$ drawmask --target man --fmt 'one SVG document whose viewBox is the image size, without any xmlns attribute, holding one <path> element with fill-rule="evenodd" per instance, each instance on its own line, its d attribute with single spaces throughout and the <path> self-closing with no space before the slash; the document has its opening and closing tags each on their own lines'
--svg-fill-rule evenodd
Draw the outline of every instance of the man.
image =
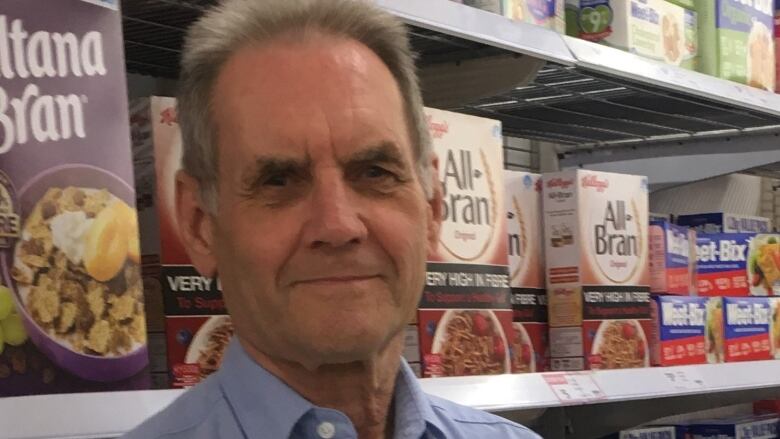
<svg viewBox="0 0 780 439">
<path fill-rule="evenodd" d="M 403 329 L 416 310 L 424 282 L 426 254 L 438 244 L 441 196 L 406 30 L 395 18 L 364 2 L 349 0 L 227 0 L 191 27 L 184 47 L 179 115 L 184 141 L 183 170 L 176 178 L 178 223 L 191 260 L 203 275 L 219 277 L 236 332 L 219 371 L 126 436 L 132 438 L 536 438 L 532 432 L 510 421 L 423 394 L 408 365 L 402 361 Z"/>
</svg>

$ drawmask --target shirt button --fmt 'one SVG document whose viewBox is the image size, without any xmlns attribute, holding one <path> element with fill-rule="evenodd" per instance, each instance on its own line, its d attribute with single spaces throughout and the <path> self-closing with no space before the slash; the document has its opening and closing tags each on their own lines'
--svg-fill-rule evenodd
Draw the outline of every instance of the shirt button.
<svg viewBox="0 0 780 439">
<path fill-rule="evenodd" d="M 323 422 L 317 426 L 317 431 L 318 435 L 323 439 L 332 439 L 335 435 L 335 427 L 332 423 L 328 422 Z"/>
</svg>

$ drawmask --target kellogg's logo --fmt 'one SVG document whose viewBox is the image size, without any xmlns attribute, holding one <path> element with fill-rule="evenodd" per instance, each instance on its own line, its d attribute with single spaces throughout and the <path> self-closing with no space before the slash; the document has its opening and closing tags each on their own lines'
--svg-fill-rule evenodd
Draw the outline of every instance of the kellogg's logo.
<svg viewBox="0 0 780 439">
<path fill-rule="evenodd" d="M 563 189 L 567 189 L 571 188 L 574 184 L 574 179 L 553 178 L 553 179 L 548 180 L 546 185 L 548 189 L 558 188 Z"/>
<path fill-rule="evenodd" d="M 447 121 L 438 122 L 434 121 L 432 115 L 426 115 L 426 119 L 428 124 L 429 131 L 430 131 L 432 138 L 437 139 L 443 138 L 445 134 L 449 133 L 449 126 Z"/>
<path fill-rule="evenodd" d="M 603 193 L 609 186 L 609 180 L 605 179 L 603 180 L 599 180 L 597 175 L 587 175 L 582 178 L 581 184 L 583 188 L 595 188 L 599 193 Z"/>
</svg>

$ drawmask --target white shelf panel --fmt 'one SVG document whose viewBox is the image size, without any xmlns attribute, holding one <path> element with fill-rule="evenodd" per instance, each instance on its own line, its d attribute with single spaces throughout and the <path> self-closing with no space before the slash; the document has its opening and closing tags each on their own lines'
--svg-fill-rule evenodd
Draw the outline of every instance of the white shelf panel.
<svg viewBox="0 0 780 439">
<path fill-rule="evenodd" d="M 420 381 L 425 392 L 465 405 L 495 412 L 537 410 L 568 405 L 570 410 L 594 404 L 696 395 L 711 395 L 723 392 L 746 391 L 765 388 L 780 388 L 780 361 L 759 362 L 586 372 L 577 374 L 596 384 L 604 396 L 570 404 L 562 404 L 546 378 L 568 374 L 558 373 L 424 379 Z M 123 392 L 36 396 L 9 398 L 0 398 L 0 423 L 3 437 L 15 439 L 69 438 L 102 438 L 116 436 L 130 429 L 166 406 L 181 394 L 182 390 L 159 390 Z"/>
</svg>

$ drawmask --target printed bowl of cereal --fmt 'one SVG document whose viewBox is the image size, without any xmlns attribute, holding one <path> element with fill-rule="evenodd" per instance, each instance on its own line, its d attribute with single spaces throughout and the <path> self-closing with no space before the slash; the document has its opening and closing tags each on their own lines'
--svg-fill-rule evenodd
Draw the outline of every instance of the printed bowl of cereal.
<svg viewBox="0 0 780 439">
<path fill-rule="evenodd" d="M 57 365 L 83 379 L 104 382 L 117 381 L 133 376 L 148 364 L 137 218 L 132 202 L 134 195 L 133 188 L 118 177 L 101 169 L 85 165 L 63 165 L 46 171 L 32 179 L 18 191 L 22 221 L 21 237 L 16 243 L 12 258 L 3 265 L 9 268 L 18 309 L 32 342 Z"/>
</svg>

